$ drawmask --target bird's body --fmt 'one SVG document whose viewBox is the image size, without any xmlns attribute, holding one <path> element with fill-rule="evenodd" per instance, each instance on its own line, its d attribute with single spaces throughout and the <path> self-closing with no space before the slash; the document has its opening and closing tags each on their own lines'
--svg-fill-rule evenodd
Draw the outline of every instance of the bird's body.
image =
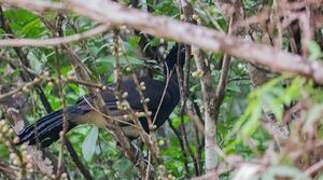
<svg viewBox="0 0 323 180">
<path fill-rule="evenodd" d="M 88 95 L 82 97 L 72 106 L 66 108 L 64 114 L 62 109 L 51 113 L 41 118 L 33 124 L 25 128 L 19 133 L 20 143 L 28 142 L 31 145 L 38 143 L 45 147 L 51 144 L 59 138 L 59 134 L 63 127 L 63 116 L 65 116 L 69 123 L 69 130 L 79 124 L 90 123 L 102 128 L 107 127 L 106 120 L 101 113 L 94 109 L 93 96 Z M 168 118 L 180 99 L 180 94 L 176 74 L 175 72 L 169 77 L 169 82 L 163 81 L 159 81 L 147 76 L 138 79 L 140 82 L 144 82 L 145 90 L 143 90 L 144 97 L 150 99 L 147 105 L 150 112 L 152 112 L 151 119 L 155 119 L 154 124 L 156 128 L 160 127 Z M 117 101 L 118 101 L 114 94 L 110 91 L 100 91 L 106 107 L 109 111 L 112 119 L 119 119 L 118 123 L 122 128 L 126 136 L 132 139 L 137 138 L 139 135 L 138 128 L 134 128 L 131 124 L 134 122 L 129 121 L 122 123 L 126 111 L 123 111 L 118 108 Z M 126 92 L 126 99 L 131 109 L 136 112 L 143 112 L 144 108 L 142 102 L 142 98 L 139 93 L 137 84 L 131 79 L 129 79 L 122 82 L 120 86 L 122 92 Z M 170 70 L 174 69 L 177 59 L 184 61 L 183 56 L 177 56 L 177 48 L 174 47 L 166 58 L 166 63 Z M 148 123 L 145 117 L 140 117 L 139 119 L 142 126 L 146 132 L 149 132 Z M 116 85 L 108 85 L 113 88 Z"/>
</svg>

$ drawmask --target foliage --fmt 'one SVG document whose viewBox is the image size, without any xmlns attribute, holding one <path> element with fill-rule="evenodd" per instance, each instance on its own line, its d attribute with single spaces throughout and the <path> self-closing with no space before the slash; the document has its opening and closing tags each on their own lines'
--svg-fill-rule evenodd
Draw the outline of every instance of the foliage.
<svg viewBox="0 0 323 180">
<path fill-rule="evenodd" d="M 317 158 L 322 157 L 323 123 L 322 119 L 323 101 L 322 87 L 303 77 L 285 74 L 278 74 L 262 85 L 254 88 L 251 83 L 247 64 L 234 58 L 230 70 L 224 100 L 217 123 L 217 141 L 224 154 L 220 163 L 225 163 L 237 157 L 245 162 L 256 162 L 257 167 L 252 167 L 256 172 L 257 176 L 266 179 L 274 179 L 279 176 L 303 179 L 310 179 L 309 175 L 305 173 L 306 169 L 317 162 Z M 181 109 L 179 105 L 171 116 L 169 122 L 156 132 L 161 156 L 167 172 L 178 179 L 185 179 L 204 174 L 203 168 L 204 158 L 203 144 L 204 138 L 194 124 L 193 120 L 186 112 L 181 116 Z M 96 179 L 103 179 L 108 177 L 112 179 L 132 179 L 139 176 L 130 161 L 120 153 L 117 143 L 113 141 L 112 135 L 105 130 L 83 124 L 69 132 L 68 137 L 76 151 L 78 156 Z M 65 104 L 68 106 L 76 102 L 79 97 L 88 93 L 88 89 L 84 86 L 67 81 L 68 77 L 75 75 L 75 70 L 70 63 L 68 54 L 60 47 L 23 47 L 22 49 L 28 61 L 31 74 L 41 75 L 46 70 L 54 80 L 49 82 L 42 82 L 41 87 L 53 110 L 62 108 L 58 79 L 61 75 L 66 81 L 62 84 Z M 113 50 L 112 33 L 108 32 L 83 41 L 70 44 L 71 49 L 78 55 L 87 68 L 93 81 L 106 84 L 114 82 L 116 78 L 113 72 L 116 60 Z M 46 26 L 45 22 L 55 23 L 60 21 L 58 13 L 53 13 L 42 16 L 17 8 L 4 8 L 4 16 L 11 28 L 16 38 L 47 39 L 53 37 L 53 31 Z M 122 53 L 120 57 L 122 72 L 126 75 L 128 66 L 138 71 L 152 67 L 150 63 L 161 67 L 163 63 L 156 59 L 140 56 L 140 42 L 143 37 L 130 30 L 125 30 L 120 33 L 122 37 Z M 0 59 L 0 86 L 1 94 L 17 87 L 22 83 L 23 65 L 19 64 L 19 56 L 14 48 L 2 48 Z M 202 24 L 225 32 L 228 28 L 228 21 L 220 12 L 211 1 L 193 1 L 193 5 Z M 28 121 L 32 122 L 47 113 L 35 87 L 22 92 L 23 98 L 17 100 L 18 108 Z M 63 32 L 64 36 L 86 31 L 97 25 L 88 19 L 74 14 L 65 14 L 63 22 Z M 269 114 L 280 124 L 284 124 L 288 120 L 290 135 L 285 145 L 280 145 L 280 151 L 275 150 L 276 140 L 272 131 L 264 126 L 263 119 Z M 179 19 L 180 15 L 179 4 L 169 0 L 157 1 L 147 0 L 148 9 L 155 15 L 163 15 Z M 190 74 L 189 98 L 198 111 L 203 112 L 203 103 L 199 78 Z M 223 53 L 208 53 L 207 58 L 210 63 L 212 83 L 217 84 L 221 71 L 218 67 L 223 57 Z M 2 171 L 2 164 L 8 165 L 12 164 L 9 157 L 13 150 L 7 146 L 0 135 L 0 178 L 9 178 Z M 256 15 L 261 5 L 272 6 L 272 1 L 248 0 L 243 2 L 248 16 Z M 65 165 L 71 179 L 78 179 L 83 178 L 67 152 L 64 150 Z M 309 59 L 316 61 L 322 60 L 323 53 L 319 43 L 314 38 L 309 45 Z M 244 169 L 230 166 L 224 166 L 220 175 L 220 179 L 232 179 Z M 145 48 L 172 46 L 173 42 L 153 37 Z M 60 143 L 56 143 L 49 148 L 49 152 L 54 156 L 58 156 L 60 149 Z M 1 117 L 9 124 L 6 105 L 1 105 Z M 8 38 L 8 34 L 1 27 L 0 34 L 1 38 Z M 288 114 L 295 105 L 302 107 L 295 112 Z M 186 136 L 187 141 L 177 136 L 176 132 Z M 195 64 L 191 63 L 191 73 L 196 69 Z M 148 154 L 147 146 L 143 148 L 144 155 Z M 315 178 L 322 178 L 322 174 L 316 173 Z M 157 72 L 155 76 L 159 79 L 162 72 Z M 282 49 L 290 49 L 288 45 Z M 290 116 L 296 117 L 290 120 Z M 34 177 L 40 177 L 39 173 Z M 289 37 L 284 38 L 287 42 Z M 258 35 L 259 40 L 262 34 Z"/>
</svg>

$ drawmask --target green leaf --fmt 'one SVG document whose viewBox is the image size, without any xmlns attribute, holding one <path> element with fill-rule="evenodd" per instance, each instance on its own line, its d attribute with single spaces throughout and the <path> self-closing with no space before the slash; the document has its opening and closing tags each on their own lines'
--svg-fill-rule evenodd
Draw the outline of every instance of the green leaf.
<svg viewBox="0 0 323 180">
<path fill-rule="evenodd" d="M 269 93 L 266 93 L 262 95 L 262 101 L 263 107 L 267 107 L 269 108 L 270 112 L 271 112 L 275 115 L 276 119 L 281 120 L 283 116 L 283 103 L 276 97 Z M 269 112 L 264 112 L 267 113 Z M 267 108 L 263 108 L 265 109 Z"/>
<path fill-rule="evenodd" d="M 5 145 L 0 143 L 0 158 L 3 159 L 5 159 L 8 155 L 9 157 L 9 152 L 6 146 Z"/>
<path fill-rule="evenodd" d="M 138 45 L 140 41 L 140 37 L 138 36 L 132 36 L 129 40 L 128 42 L 130 46 L 132 46 L 134 48 L 138 48 Z"/>
<path fill-rule="evenodd" d="M 36 37 L 42 34 L 43 33 L 40 23 L 41 25 L 41 23 L 40 19 L 36 18 L 35 19 L 30 21 L 31 22 L 26 23 L 26 25 L 21 29 L 20 34 L 25 35 L 28 37 Z"/>
<path fill-rule="evenodd" d="M 310 53 L 310 57 L 308 57 L 312 60 L 315 60 L 320 58 L 323 57 L 323 54 L 321 50 L 319 45 L 316 42 L 312 41 L 311 41 L 308 46 Z"/>
<path fill-rule="evenodd" d="M 96 150 L 96 145 L 98 137 L 98 129 L 97 127 L 93 127 L 90 131 L 86 138 L 85 139 L 82 145 L 82 150 L 83 156 L 86 161 L 91 161 L 92 158 Z"/>
<path fill-rule="evenodd" d="M 123 158 L 122 158 L 118 160 L 117 160 L 113 166 L 113 168 L 119 172 L 119 173 L 124 174 L 130 169 L 132 165 L 127 159 Z"/>
<path fill-rule="evenodd" d="M 253 111 L 250 118 L 243 126 L 241 130 L 242 138 L 246 138 L 245 139 L 251 136 L 258 128 L 260 124 L 260 120 L 259 120 L 261 116 L 261 108 L 260 106 L 256 106 L 253 110 Z"/>
<path fill-rule="evenodd" d="M 232 92 L 240 93 L 241 91 L 241 87 L 235 83 L 232 83 L 227 86 L 227 90 L 234 91 Z"/>
<path fill-rule="evenodd" d="M 133 57 L 120 57 L 120 64 L 143 64 L 144 62 L 143 60 Z M 104 57 L 101 57 L 96 60 L 97 63 L 105 65 L 109 64 L 111 65 L 115 63 L 116 61 L 115 56 L 108 56 Z"/>
<path fill-rule="evenodd" d="M 172 123 L 175 128 L 179 128 L 180 124 L 181 124 L 181 120 L 179 116 L 175 116 L 174 118 L 170 118 L 172 119 Z"/>
<path fill-rule="evenodd" d="M 29 53 L 28 56 L 29 62 L 32 70 L 33 70 L 38 73 L 40 73 L 42 69 L 42 65 L 43 66 L 41 62 L 39 60 L 33 53 Z"/>
</svg>

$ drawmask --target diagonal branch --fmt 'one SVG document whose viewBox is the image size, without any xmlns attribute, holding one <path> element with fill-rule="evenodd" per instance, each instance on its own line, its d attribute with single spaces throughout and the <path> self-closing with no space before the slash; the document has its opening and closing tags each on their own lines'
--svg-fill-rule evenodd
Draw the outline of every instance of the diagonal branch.
<svg viewBox="0 0 323 180">
<path fill-rule="evenodd" d="M 57 37 L 49 39 L 42 39 L 44 40 L 36 39 L 6 39 L 0 40 L 0 47 L 17 47 L 28 46 L 39 47 L 54 46 L 71 43 L 77 41 L 92 37 L 96 35 L 104 32 L 108 30 L 109 29 L 109 25 L 107 24 L 103 24 L 105 25 L 100 25 L 88 31 L 81 33 L 65 37 Z"/>
</svg>

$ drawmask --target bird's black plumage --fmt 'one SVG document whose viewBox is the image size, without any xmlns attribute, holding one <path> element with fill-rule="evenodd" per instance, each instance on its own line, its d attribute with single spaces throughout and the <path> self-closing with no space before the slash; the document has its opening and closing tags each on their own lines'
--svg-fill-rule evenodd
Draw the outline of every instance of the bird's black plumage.
<svg viewBox="0 0 323 180">
<path fill-rule="evenodd" d="M 178 103 L 180 96 L 179 87 L 176 74 L 175 65 L 183 66 L 185 57 L 183 50 L 183 48 L 178 48 L 178 46 L 174 46 L 166 58 L 166 67 L 164 72 L 165 76 L 171 74 L 168 78 L 169 82 L 166 88 L 166 85 L 166 81 L 159 81 L 147 76 L 139 78 L 140 82 L 144 82 L 146 88 L 143 92 L 145 98 L 149 98 L 148 107 L 152 114 L 152 119 L 156 116 L 156 120 L 154 121 L 154 125 L 158 128 L 165 122 Z M 18 134 L 20 140 L 19 144 L 26 142 L 31 145 L 38 143 L 43 147 L 49 146 L 51 144 L 59 138 L 59 134 L 63 127 L 63 109 L 51 113 L 39 119 L 39 120 L 25 128 Z M 93 100 L 91 94 L 80 98 L 74 106 L 67 107 L 65 110 L 65 116 L 69 123 L 69 130 L 79 124 L 86 123 L 91 123 L 101 127 L 105 126 L 103 117 L 96 112 L 90 104 L 93 104 Z M 137 86 L 134 81 L 131 79 L 121 82 L 121 89 L 123 92 L 127 92 L 128 96 L 126 98 L 131 108 L 135 111 L 143 112 L 144 110 L 139 92 L 137 90 Z M 123 115 L 123 112 L 118 109 L 116 96 L 109 91 L 102 91 L 101 94 L 105 102 L 105 104 L 111 113 L 111 116 L 115 117 L 119 117 Z M 132 139 L 136 138 L 138 135 L 135 128 L 126 123 L 120 123 L 120 125 L 124 131 L 126 136 Z M 139 119 L 145 131 L 149 131 L 147 120 L 143 117 Z M 110 87 L 116 87 L 113 83 Z M 164 96 L 163 95 L 165 88 L 166 90 Z M 159 109 L 160 103 L 162 103 Z M 168 73 L 173 71 L 173 73 Z M 158 108 L 158 113 L 156 114 Z"/>
</svg>

